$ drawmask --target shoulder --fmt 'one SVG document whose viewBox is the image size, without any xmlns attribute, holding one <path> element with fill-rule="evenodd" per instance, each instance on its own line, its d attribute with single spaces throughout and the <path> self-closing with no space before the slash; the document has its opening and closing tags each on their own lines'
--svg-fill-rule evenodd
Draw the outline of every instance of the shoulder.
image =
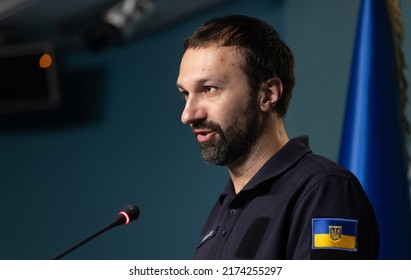
<svg viewBox="0 0 411 280">
<path fill-rule="evenodd" d="M 290 171 L 293 173 L 295 173 L 310 182 L 307 186 L 313 186 L 320 183 L 328 180 L 344 182 L 360 186 L 359 182 L 355 175 L 350 171 L 339 165 L 331 160 L 319 155 L 311 153 L 308 153 L 301 158 Z"/>
<path fill-rule="evenodd" d="M 344 168 L 332 161 L 324 157 L 314 154 L 307 154 L 295 165 L 295 170 L 298 174 L 291 172 L 290 176 L 296 176 L 298 179 L 297 187 L 298 191 L 298 197 L 296 207 L 311 207 L 314 205 L 318 206 L 324 203 L 334 205 L 330 208 L 337 209 L 342 209 L 347 208 L 349 203 L 354 208 L 358 206 L 358 208 L 371 208 L 368 197 L 356 176 L 350 171 Z"/>
<path fill-rule="evenodd" d="M 287 175 L 296 176 L 302 179 L 322 180 L 320 178 L 335 177 L 345 178 L 349 180 L 357 181 L 356 177 L 348 170 L 340 166 L 332 160 L 312 152 L 309 144 L 309 140 L 307 136 L 300 136 L 292 139 L 271 159 L 267 165 L 267 169 L 269 169 L 271 174 L 277 175 L 285 172 Z"/>
</svg>

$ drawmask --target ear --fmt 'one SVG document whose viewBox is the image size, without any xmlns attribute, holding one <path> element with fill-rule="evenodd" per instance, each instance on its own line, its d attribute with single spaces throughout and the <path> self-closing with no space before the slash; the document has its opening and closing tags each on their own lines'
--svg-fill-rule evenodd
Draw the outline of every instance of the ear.
<svg viewBox="0 0 411 280">
<path fill-rule="evenodd" d="M 272 78 L 262 84 L 262 96 L 260 99 L 260 107 L 262 111 L 267 112 L 269 111 L 277 104 L 281 97 L 283 90 L 283 86 L 281 80 L 278 78 Z"/>
</svg>

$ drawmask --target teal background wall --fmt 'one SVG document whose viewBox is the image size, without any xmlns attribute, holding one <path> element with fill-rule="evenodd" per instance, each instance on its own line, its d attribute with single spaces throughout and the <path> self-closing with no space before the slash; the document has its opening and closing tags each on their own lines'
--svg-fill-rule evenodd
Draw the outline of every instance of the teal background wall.
<svg viewBox="0 0 411 280">
<path fill-rule="evenodd" d="M 202 160 L 196 143 L 189 129 L 180 123 L 180 113 L 184 104 L 175 86 L 184 39 L 198 26 L 211 17 L 232 14 L 244 14 L 261 18 L 276 27 L 295 54 L 297 83 L 286 123 L 290 137 L 308 133 L 313 151 L 337 161 L 338 155 L 359 0 L 317 0 L 305 1 L 291 0 L 240 0 L 197 15 L 123 46 L 111 48 L 98 53 L 78 49 L 60 54 L 58 62 L 63 98 L 69 108 L 62 116 L 46 116 L 41 123 L 28 119 L 20 128 L 0 130 L 0 259 L 50 259 L 111 221 L 119 210 L 128 204 L 136 204 L 141 210 L 141 216 L 137 222 L 111 230 L 69 255 L 67 259 L 191 259 L 204 220 L 228 178 L 225 168 L 205 165 Z M 408 65 L 410 65 L 411 12 L 410 1 L 402 1 L 405 36 L 403 47 Z M 409 69 L 406 77 L 411 81 Z"/>
</svg>

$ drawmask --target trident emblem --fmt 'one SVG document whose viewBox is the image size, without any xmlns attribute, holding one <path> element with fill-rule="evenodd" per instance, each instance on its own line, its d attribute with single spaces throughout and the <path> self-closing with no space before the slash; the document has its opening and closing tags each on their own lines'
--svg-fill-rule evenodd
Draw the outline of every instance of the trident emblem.
<svg viewBox="0 0 411 280">
<path fill-rule="evenodd" d="M 335 241 L 340 240 L 342 237 L 342 226 L 329 226 L 329 234 L 331 239 Z"/>
</svg>

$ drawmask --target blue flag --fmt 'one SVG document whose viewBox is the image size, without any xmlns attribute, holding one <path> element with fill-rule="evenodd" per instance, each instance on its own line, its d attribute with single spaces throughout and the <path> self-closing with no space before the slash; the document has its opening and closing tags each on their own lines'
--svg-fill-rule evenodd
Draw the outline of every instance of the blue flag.
<svg viewBox="0 0 411 280">
<path fill-rule="evenodd" d="M 361 182 L 374 208 L 378 221 L 380 233 L 380 259 L 411 259 L 411 225 L 410 196 L 408 187 L 406 147 L 401 117 L 400 96 L 394 44 L 390 20 L 385 0 L 363 0 L 360 8 L 355 45 L 343 131 L 340 154 L 340 164 L 353 172 Z"/>
</svg>

